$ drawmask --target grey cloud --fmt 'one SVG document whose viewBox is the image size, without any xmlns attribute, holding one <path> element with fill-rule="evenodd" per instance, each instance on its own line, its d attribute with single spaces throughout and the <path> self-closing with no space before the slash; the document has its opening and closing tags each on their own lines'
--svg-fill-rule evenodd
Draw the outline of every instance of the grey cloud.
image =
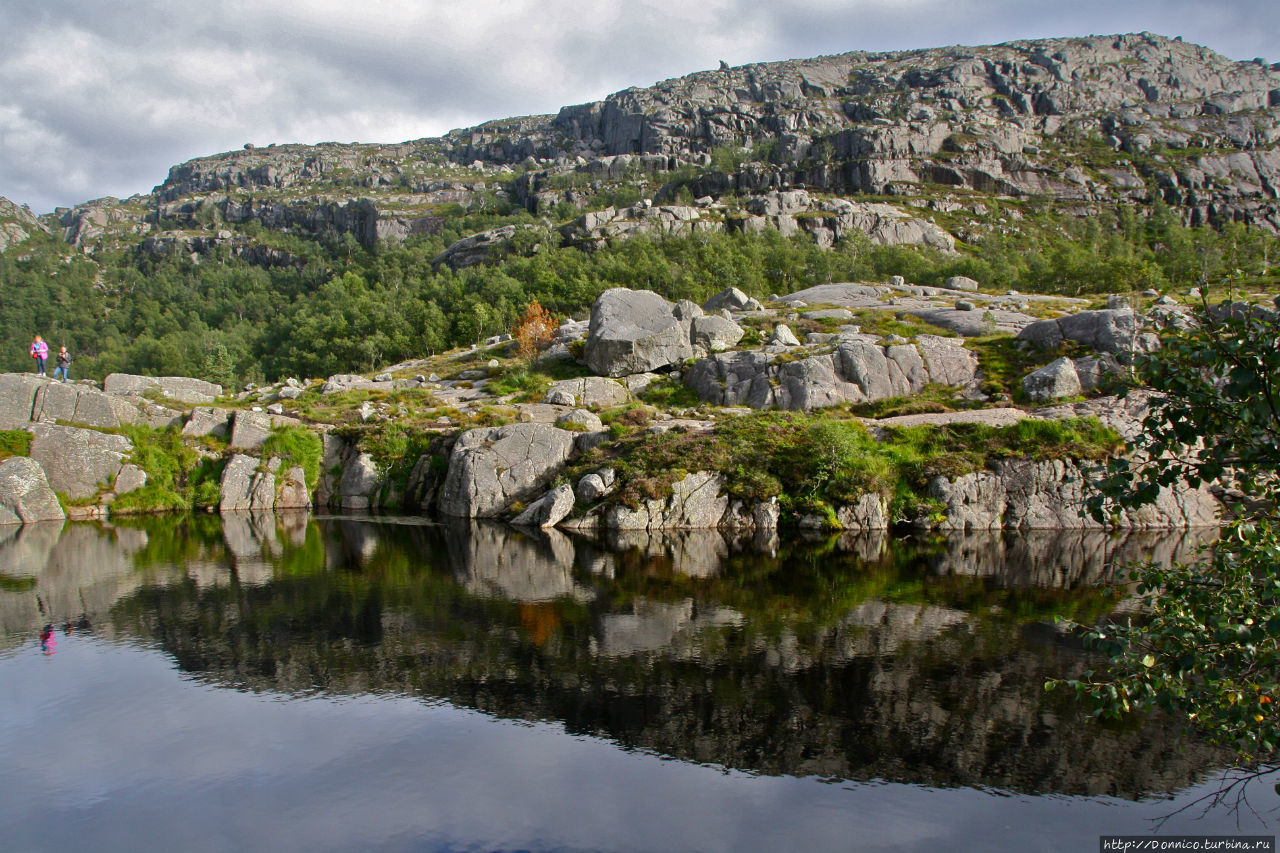
<svg viewBox="0 0 1280 853">
<path fill-rule="evenodd" d="M 179 161 L 239 146 L 242 142 L 394 141 L 441 133 L 453 127 L 514 115 L 553 112 L 561 106 L 601 98 L 613 91 L 714 67 L 720 58 L 736 64 L 866 49 L 891 49 L 1146 29 L 1199 41 L 1234 58 L 1249 58 L 1277 42 L 1280 26 L 1268 0 L 1231 0 L 1213 5 L 1185 0 L 1080 0 L 1071 4 L 1036 0 L 876 0 L 768 4 L 755 0 L 712 0 L 665 14 L 657 3 L 604 2 L 584 11 L 576 3 L 551 0 L 465 21 L 466 5 L 440 6 L 449 19 L 389 15 L 384 4 L 349 22 L 319 12 L 313 2 L 210 0 L 197 4 L 159 4 L 146 0 L 44 0 L 40 3 L 0 3 L 0 194 L 42 211 L 106 194 L 125 195 L 150 189 Z"/>
</svg>

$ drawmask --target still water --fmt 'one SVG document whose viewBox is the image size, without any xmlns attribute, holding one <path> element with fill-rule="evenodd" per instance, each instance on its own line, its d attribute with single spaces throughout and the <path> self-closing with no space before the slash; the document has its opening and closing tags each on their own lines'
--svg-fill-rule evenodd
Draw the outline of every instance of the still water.
<svg viewBox="0 0 1280 853">
<path fill-rule="evenodd" d="M 1125 591 L 1106 584 L 1114 565 L 1149 554 L 1163 561 L 1191 555 L 1204 535 L 1106 537 L 1098 535 L 969 536 L 918 542 L 879 536 L 728 541 L 716 533 L 622 536 L 599 542 L 490 526 L 439 527 L 408 519 L 268 515 L 161 519 L 127 525 L 30 526 L 0 532 L 0 843 L 4 850 L 606 850 L 611 851 L 1096 850 L 1100 833 L 1150 834 L 1158 819 L 1213 788 L 1223 758 L 1162 722 L 1106 728 L 1085 722 L 1067 695 L 1043 691 L 1045 679 L 1079 674 L 1088 660 L 1054 617 L 1092 621 L 1125 606 Z M 1275 834 L 1271 825 L 1221 809 L 1174 816 L 1158 832 Z M 1267 811 L 1280 803 L 1268 782 L 1254 790 L 1254 807 Z M 51 648 L 40 645 L 43 626 L 53 625 Z"/>
</svg>

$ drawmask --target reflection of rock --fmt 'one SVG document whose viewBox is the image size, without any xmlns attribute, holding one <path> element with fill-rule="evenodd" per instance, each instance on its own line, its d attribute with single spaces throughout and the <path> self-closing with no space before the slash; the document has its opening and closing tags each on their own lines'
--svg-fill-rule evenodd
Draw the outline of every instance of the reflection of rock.
<svg viewBox="0 0 1280 853">
<path fill-rule="evenodd" d="M 914 643 L 935 638 L 943 632 L 966 622 L 969 617 L 964 611 L 944 607 L 898 604 L 889 603 L 875 599 L 870 599 L 858 605 L 845 617 L 844 626 L 876 629 L 873 633 L 862 636 L 870 643 L 856 643 L 850 652 L 856 655 L 875 654 L 880 655 L 895 654 L 903 643 Z"/>
<path fill-rule="evenodd" d="M 634 551 L 649 559 L 657 558 L 669 562 L 671 570 L 691 577 L 708 578 L 716 576 L 720 571 L 724 560 L 729 552 L 728 545 L 723 535 L 716 529 L 690 529 L 684 530 L 605 530 L 605 540 L 613 551 Z"/>
<path fill-rule="evenodd" d="M 633 605 L 631 613 L 609 613 L 601 617 L 597 652 L 604 657 L 618 657 L 661 651 L 672 652 L 681 657 L 687 657 L 697 652 L 696 634 L 710 628 L 741 626 L 743 622 L 741 615 L 727 608 L 716 608 L 708 610 L 695 609 L 692 600 L 669 604 L 639 599 Z"/>
<path fill-rule="evenodd" d="M 939 548 L 928 560 L 934 574 L 966 575 L 989 578 L 1006 587 L 1073 588 L 1116 579 L 1124 566 L 1148 559 L 1162 564 L 1191 561 L 1217 537 L 1216 528 L 1193 528 L 1176 534 L 1137 531 L 1120 534 L 1112 534 L 1099 531 L 1027 531 L 1014 535 L 993 531 L 953 532 L 946 539 L 945 547 Z"/>
<path fill-rule="evenodd" d="M 33 634 L 44 624 L 80 623 L 86 619 L 94 626 L 105 623 L 111 609 L 123 596 L 133 594 L 146 579 L 134 569 L 133 555 L 147 543 L 147 537 L 142 531 L 85 525 L 36 524 L 8 531 L 9 538 L 0 543 L 0 577 L 27 581 L 0 587 L 0 645 L 8 645 L 14 635 Z"/>
<path fill-rule="evenodd" d="M 454 522 L 450 524 L 449 550 L 453 568 L 465 588 L 473 594 L 525 603 L 547 602 L 566 597 L 585 598 L 590 595 L 573 580 L 574 554 L 573 543 L 563 534 L 551 529 L 529 534 L 498 524 Z"/>
<path fill-rule="evenodd" d="M 261 584 L 269 582 L 274 574 L 272 564 L 268 557 L 278 557 L 281 550 L 276 534 L 276 516 L 269 512 L 224 512 L 222 516 L 223 524 L 223 539 L 232 558 L 236 576 L 242 584 Z"/>
</svg>

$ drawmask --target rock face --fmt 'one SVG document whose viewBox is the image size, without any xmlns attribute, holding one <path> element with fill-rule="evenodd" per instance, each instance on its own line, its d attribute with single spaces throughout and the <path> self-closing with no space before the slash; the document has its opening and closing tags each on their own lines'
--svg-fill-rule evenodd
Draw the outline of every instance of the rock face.
<svg viewBox="0 0 1280 853">
<path fill-rule="evenodd" d="M 566 464 L 574 450 L 576 434 L 543 424 L 522 423 L 504 426 L 469 430 L 459 437 L 450 456 L 448 473 L 439 498 L 439 510 L 443 515 L 474 518 L 498 515 L 513 502 L 534 497 Z"/>
<path fill-rule="evenodd" d="M 718 527 L 728 508 L 729 500 L 722 492 L 724 481 L 722 475 L 706 472 L 692 472 L 672 485 L 672 494 L 668 498 L 647 500 L 635 510 L 622 505 L 612 505 L 605 513 L 605 525 L 612 530 L 701 529 Z"/>
<path fill-rule="evenodd" d="M 98 432 L 94 430 L 37 423 L 31 429 L 33 436 L 30 452 L 30 457 L 41 465 L 51 487 L 76 501 L 94 497 L 119 475 L 126 458 L 134 450 L 131 442 L 125 436 Z"/>
<path fill-rule="evenodd" d="M 939 477 L 929 485 L 929 496 L 943 503 L 946 520 L 929 525 L 950 530 L 1033 529 L 1102 529 L 1103 525 L 1082 514 L 1086 493 L 1087 474 L 1080 465 L 1067 461 L 997 460 L 985 471 L 950 479 Z M 1219 505 L 1207 488 L 1195 489 L 1164 490 L 1155 504 L 1127 514 L 1116 523 L 1119 528 L 1160 529 L 1216 525 Z"/>
<path fill-rule="evenodd" d="M 807 410 L 849 402 L 864 402 L 917 393 L 929 382 L 964 387 L 975 382 L 978 365 L 976 357 L 953 339 L 921 335 L 915 343 L 884 346 L 865 338 L 844 339 L 834 351 L 780 364 L 773 352 L 743 351 L 713 355 L 698 362 L 685 375 L 685 384 L 696 391 L 702 400 L 718 405 Z"/>
<path fill-rule="evenodd" d="M 27 457 L 15 457 L 0 461 L 0 526 L 45 521 L 62 521 L 66 516 L 39 463 Z"/>
<path fill-rule="evenodd" d="M 213 403 L 223 390 L 220 385 L 188 377 L 152 377 L 118 373 L 107 375 L 103 383 L 103 390 L 109 394 L 140 396 L 148 392 L 155 392 L 167 397 L 187 403 L 206 405 Z"/>
<path fill-rule="evenodd" d="M 260 471 L 261 460 L 244 454 L 234 454 L 226 464 L 221 482 L 222 496 L 219 508 L 221 512 L 229 512 L 253 510 L 261 511 L 274 509 L 275 501 L 275 474 L 269 471 Z"/>
</svg>

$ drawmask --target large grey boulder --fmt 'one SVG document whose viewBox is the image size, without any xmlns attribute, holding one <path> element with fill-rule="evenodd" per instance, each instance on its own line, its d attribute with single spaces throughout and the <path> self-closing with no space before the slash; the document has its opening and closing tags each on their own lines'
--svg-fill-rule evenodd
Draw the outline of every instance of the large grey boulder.
<svg viewBox="0 0 1280 853">
<path fill-rule="evenodd" d="M 1081 343 L 1099 352 L 1115 354 L 1127 354 L 1133 351 L 1137 334 L 1137 321 L 1133 310 L 1125 308 L 1087 311 L 1032 323 L 1023 328 L 1016 339 L 1028 341 L 1041 349 L 1050 350 L 1058 348 L 1065 340 Z"/>
<path fill-rule="evenodd" d="M 279 482 L 275 504 L 275 509 L 312 509 L 312 504 L 311 496 L 306 484 L 305 471 L 301 466 L 294 466 L 287 470 Z"/>
<path fill-rule="evenodd" d="M 955 290 L 959 290 L 969 292 L 977 292 L 979 289 L 979 283 L 973 279 L 965 276 L 951 276 L 945 280 L 944 287 Z"/>
<path fill-rule="evenodd" d="M 75 501 L 93 497 L 115 479 L 133 448 L 131 442 L 124 436 L 80 428 L 48 424 L 36 424 L 31 429 L 33 436 L 29 455 L 42 466 L 50 486 Z"/>
<path fill-rule="evenodd" d="M 150 392 L 155 392 L 172 399 L 187 403 L 207 405 L 213 403 L 223 392 L 222 386 L 194 378 L 169 376 L 161 377 L 152 377 L 119 373 L 113 373 L 104 378 L 103 389 L 106 393 L 129 396 L 140 396 Z"/>
<path fill-rule="evenodd" d="M 674 305 L 655 293 L 647 290 L 635 291 L 624 288 L 612 288 L 601 294 L 593 305 L 585 351 L 586 364 L 597 374 L 616 377 L 645 372 L 680 363 L 694 355 L 689 333 L 692 319 L 677 319 Z"/>
<path fill-rule="evenodd" d="M 498 427 L 471 429 L 459 437 L 451 453 L 448 473 L 440 494 L 439 507 L 442 514 L 460 517 L 487 517 L 499 515 L 513 502 L 533 498 L 565 466 L 574 450 L 576 433 L 537 423 L 519 423 Z"/>
<path fill-rule="evenodd" d="M 551 404 L 572 406 L 584 408 L 605 408 L 625 404 L 631 398 L 627 388 L 615 380 L 597 376 L 563 380 L 552 383 L 544 397 L 544 401 Z"/>
<path fill-rule="evenodd" d="M 554 527 L 572 511 L 575 501 L 574 490 L 567 484 L 563 484 L 548 492 L 530 505 L 511 521 L 512 525 L 534 527 Z"/>
<path fill-rule="evenodd" d="M 0 525 L 21 524 L 44 521 L 61 521 L 65 519 L 65 515 L 53 489 L 47 481 L 44 470 L 35 460 L 25 457 L 14 457 L 0 461 Z"/>
</svg>

